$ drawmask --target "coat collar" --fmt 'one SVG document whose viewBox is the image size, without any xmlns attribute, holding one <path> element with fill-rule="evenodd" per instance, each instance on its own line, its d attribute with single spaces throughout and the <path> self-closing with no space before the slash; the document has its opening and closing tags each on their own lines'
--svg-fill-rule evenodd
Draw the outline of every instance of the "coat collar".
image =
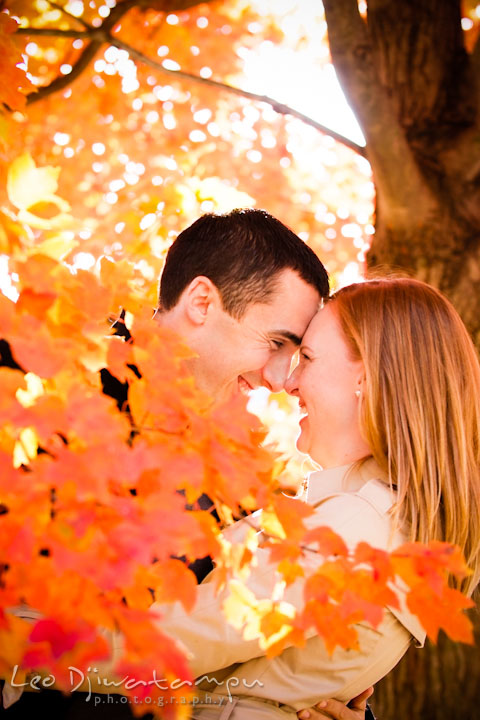
<svg viewBox="0 0 480 720">
<path fill-rule="evenodd" d="M 332 494 L 341 493 L 357 493 L 368 481 L 376 479 L 384 483 L 389 487 L 388 477 L 379 466 L 372 456 L 364 460 L 333 468 L 326 469 L 309 473 L 302 498 L 310 504 L 315 504 Z"/>
</svg>

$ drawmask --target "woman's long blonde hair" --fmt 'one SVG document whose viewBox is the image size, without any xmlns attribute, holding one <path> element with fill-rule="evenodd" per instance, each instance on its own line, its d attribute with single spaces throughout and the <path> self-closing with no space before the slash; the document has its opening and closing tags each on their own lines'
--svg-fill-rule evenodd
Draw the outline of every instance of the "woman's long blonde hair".
<svg viewBox="0 0 480 720">
<path fill-rule="evenodd" d="M 397 489 L 396 519 L 413 540 L 425 542 L 436 539 L 458 544 L 473 574 L 461 584 L 461 589 L 470 595 L 480 579 L 480 366 L 475 348 L 461 319 L 449 301 L 433 287 L 412 278 L 386 277 L 345 287 L 332 296 L 344 332 L 355 358 L 363 361 L 365 368 L 365 384 L 360 404 L 361 426 L 375 459 L 388 474 L 391 482 Z"/>
</svg>

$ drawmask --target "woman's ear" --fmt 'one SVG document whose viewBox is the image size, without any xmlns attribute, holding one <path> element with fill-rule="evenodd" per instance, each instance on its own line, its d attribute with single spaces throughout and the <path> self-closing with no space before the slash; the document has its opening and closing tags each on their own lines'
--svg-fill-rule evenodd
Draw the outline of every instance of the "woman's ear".
<svg viewBox="0 0 480 720">
<path fill-rule="evenodd" d="M 356 380 L 355 389 L 355 393 L 356 397 L 360 399 L 365 389 L 365 371 L 362 362 L 361 367 L 357 376 Z"/>
<path fill-rule="evenodd" d="M 207 320 L 214 310 L 222 306 L 220 294 L 217 288 L 211 280 L 205 276 L 196 276 L 191 282 L 184 291 L 182 299 L 185 314 L 188 319 L 193 325 L 198 326 L 204 325 Z"/>
</svg>

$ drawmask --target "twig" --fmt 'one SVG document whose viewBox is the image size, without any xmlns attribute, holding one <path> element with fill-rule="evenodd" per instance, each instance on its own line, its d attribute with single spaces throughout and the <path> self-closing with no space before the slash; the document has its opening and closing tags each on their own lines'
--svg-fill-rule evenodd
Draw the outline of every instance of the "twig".
<svg viewBox="0 0 480 720">
<path fill-rule="evenodd" d="M 100 34 L 103 39 L 106 37 L 103 31 L 99 33 L 97 29 L 82 30 L 69 29 L 45 28 L 23 27 L 17 29 L 16 34 L 20 35 L 37 36 L 47 36 L 65 38 L 80 38 L 88 40 L 94 39 L 96 35 Z"/>
<path fill-rule="evenodd" d="M 90 43 L 83 51 L 73 67 L 71 72 L 67 75 L 58 77 L 48 85 L 40 88 L 37 92 L 31 93 L 27 95 L 27 103 L 29 105 L 42 99 L 49 95 L 61 90 L 70 84 L 75 78 L 79 76 L 88 65 L 101 47 L 104 42 L 95 40 Z"/>
<path fill-rule="evenodd" d="M 265 103 L 271 106 L 274 111 L 280 114 L 296 117 L 306 124 L 311 126 L 325 134 L 329 135 L 358 154 L 366 157 L 365 148 L 301 112 L 268 96 L 250 92 L 215 80 L 204 78 L 182 70 L 170 70 L 165 68 L 159 63 L 116 37 L 110 37 L 110 43 L 120 49 L 126 50 L 131 56 L 155 69 L 160 72 L 202 84 L 259 102 Z"/>
<path fill-rule="evenodd" d="M 90 27 L 86 21 L 81 18 L 76 16 L 69 12 L 66 8 L 61 5 L 56 3 L 51 0 L 48 0 L 49 4 L 54 8 L 59 10 L 68 17 L 73 19 L 79 23 L 85 28 L 87 29 Z"/>
</svg>

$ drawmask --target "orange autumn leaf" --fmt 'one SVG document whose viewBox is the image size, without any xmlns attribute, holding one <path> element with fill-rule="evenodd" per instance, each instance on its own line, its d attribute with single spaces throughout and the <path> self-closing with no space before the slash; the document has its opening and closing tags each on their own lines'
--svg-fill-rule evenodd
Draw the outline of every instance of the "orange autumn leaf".
<svg viewBox="0 0 480 720">
<path fill-rule="evenodd" d="M 27 288 L 22 291 L 16 305 L 17 312 L 21 313 L 25 313 L 33 316 L 40 320 L 44 318 L 46 312 L 52 305 L 56 298 L 56 294 L 44 292 L 40 293 L 36 292 L 30 288 Z"/>
<path fill-rule="evenodd" d="M 348 554 L 348 549 L 342 538 L 330 528 L 325 526 L 321 526 L 310 530 L 304 535 L 303 540 L 304 543 L 318 546 L 318 552 L 325 557 L 335 556 L 346 557 Z"/>
<path fill-rule="evenodd" d="M 269 641 L 266 651 L 266 656 L 270 659 L 275 657 L 281 653 L 285 649 L 293 645 L 297 647 L 304 647 L 306 643 L 305 634 L 301 628 L 294 627 L 290 627 L 288 631 L 281 635 L 278 639 Z"/>
<path fill-rule="evenodd" d="M 407 604 L 409 608 L 419 619 L 432 642 L 436 643 L 439 630 L 444 630 L 452 640 L 472 644 L 474 641 L 472 623 L 463 611 L 475 606 L 474 602 L 456 590 L 444 586 L 440 593 L 435 592 L 431 587 L 422 583 L 417 583 L 407 597 Z"/>
<path fill-rule="evenodd" d="M 305 528 L 303 521 L 314 513 L 313 508 L 309 505 L 286 495 L 280 494 L 275 497 L 273 501 L 273 505 L 278 519 L 284 531 L 285 535 L 292 542 L 298 541 L 305 535 Z"/>
<path fill-rule="evenodd" d="M 12 677 L 12 669 L 16 666 L 21 666 L 23 656 L 28 645 L 28 640 L 31 630 L 31 623 L 10 613 L 4 613 L 2 609 L 0 613 L 0 674 L 4 677 Z"/>
<path fill-rule="evenodd" d="M 13 110 L 20 110 L 24 108 L 26 103 L 26 93 L 35 91 L 35 88 L 27 77 L 24 70 L 18 67 L 23 61 L 20 51 L 13 38 L 18 26 L 17 20 L 11 17 L 4 12 L 0 12 L 0 101 Z"/>
<path fill-rule="evenodd" d="M 31 315 L 22 317 L 22 326 L 15 335 L 10 336 L 10 341 L 14 357 L 21 367 L 41 377 L 50 378 L 60 371 L 67 364 L 72 360 L 75 350 L 74 344 L 68 337 L 54 338 L 43 322 Z"/>
<path fill-rule="evenodd" d="M 279 572 L 283 577 L 288 586 L 290 584 L 299 578 L 304 576 L 304 571 L 300 564 L 295 562 L 291 562 L 287 559 L 279 561 L 277 567 Z M 275 563 L 275 561 L 271 556 L 271 561 Z"/>
<path fill-rule="evenodd" d="M 324 641 L 328 653 L 332 654 L 334 650 L 337 646 L 347 649 L 358 649 L 358 637 L 355 628 L 346 624 L 344 615 L 339 607 L 328 603 L 324 604 L 316 602 L 309 602 L 303 611 L 301 621 L 304 627 L 313 626 Z"/>
<path fill-rule="evenodd" d="M 467 576 L 469 572 L 459 548 L 445 542 L 433 541 L 427 544 L 407 543 L 396 549 L 392 555 L 392 561 L 395 572 L 412 587 L 419 582 L 425 582 L 435 591 L 440 592 L 448 573 L 452 573 L 460 579 Z"/>
<path fill-rule="evenodd" d="M 167 559 L 163 561 L 155 564 L 152 569 L 152 575 L 155 579 L 155 583 L 153 586 L 155 601 L 160 602 L 169 602 L 180 601 L 187 612 L 191 610 L 195 603 L 197 582 L 193 573 L 181 560 Z"/>
<path fill-rule="evenodd" d="M 394 573 L 390 556 L 386 551 L 371 547 L 368 543 L 362 542 L 356 546 L 354 555 L 355 561 L 357 564 L 367 563 L 372 567 L 373 575 L 372 580 L 384 583 L 393 578 Z"/>
</svg>

